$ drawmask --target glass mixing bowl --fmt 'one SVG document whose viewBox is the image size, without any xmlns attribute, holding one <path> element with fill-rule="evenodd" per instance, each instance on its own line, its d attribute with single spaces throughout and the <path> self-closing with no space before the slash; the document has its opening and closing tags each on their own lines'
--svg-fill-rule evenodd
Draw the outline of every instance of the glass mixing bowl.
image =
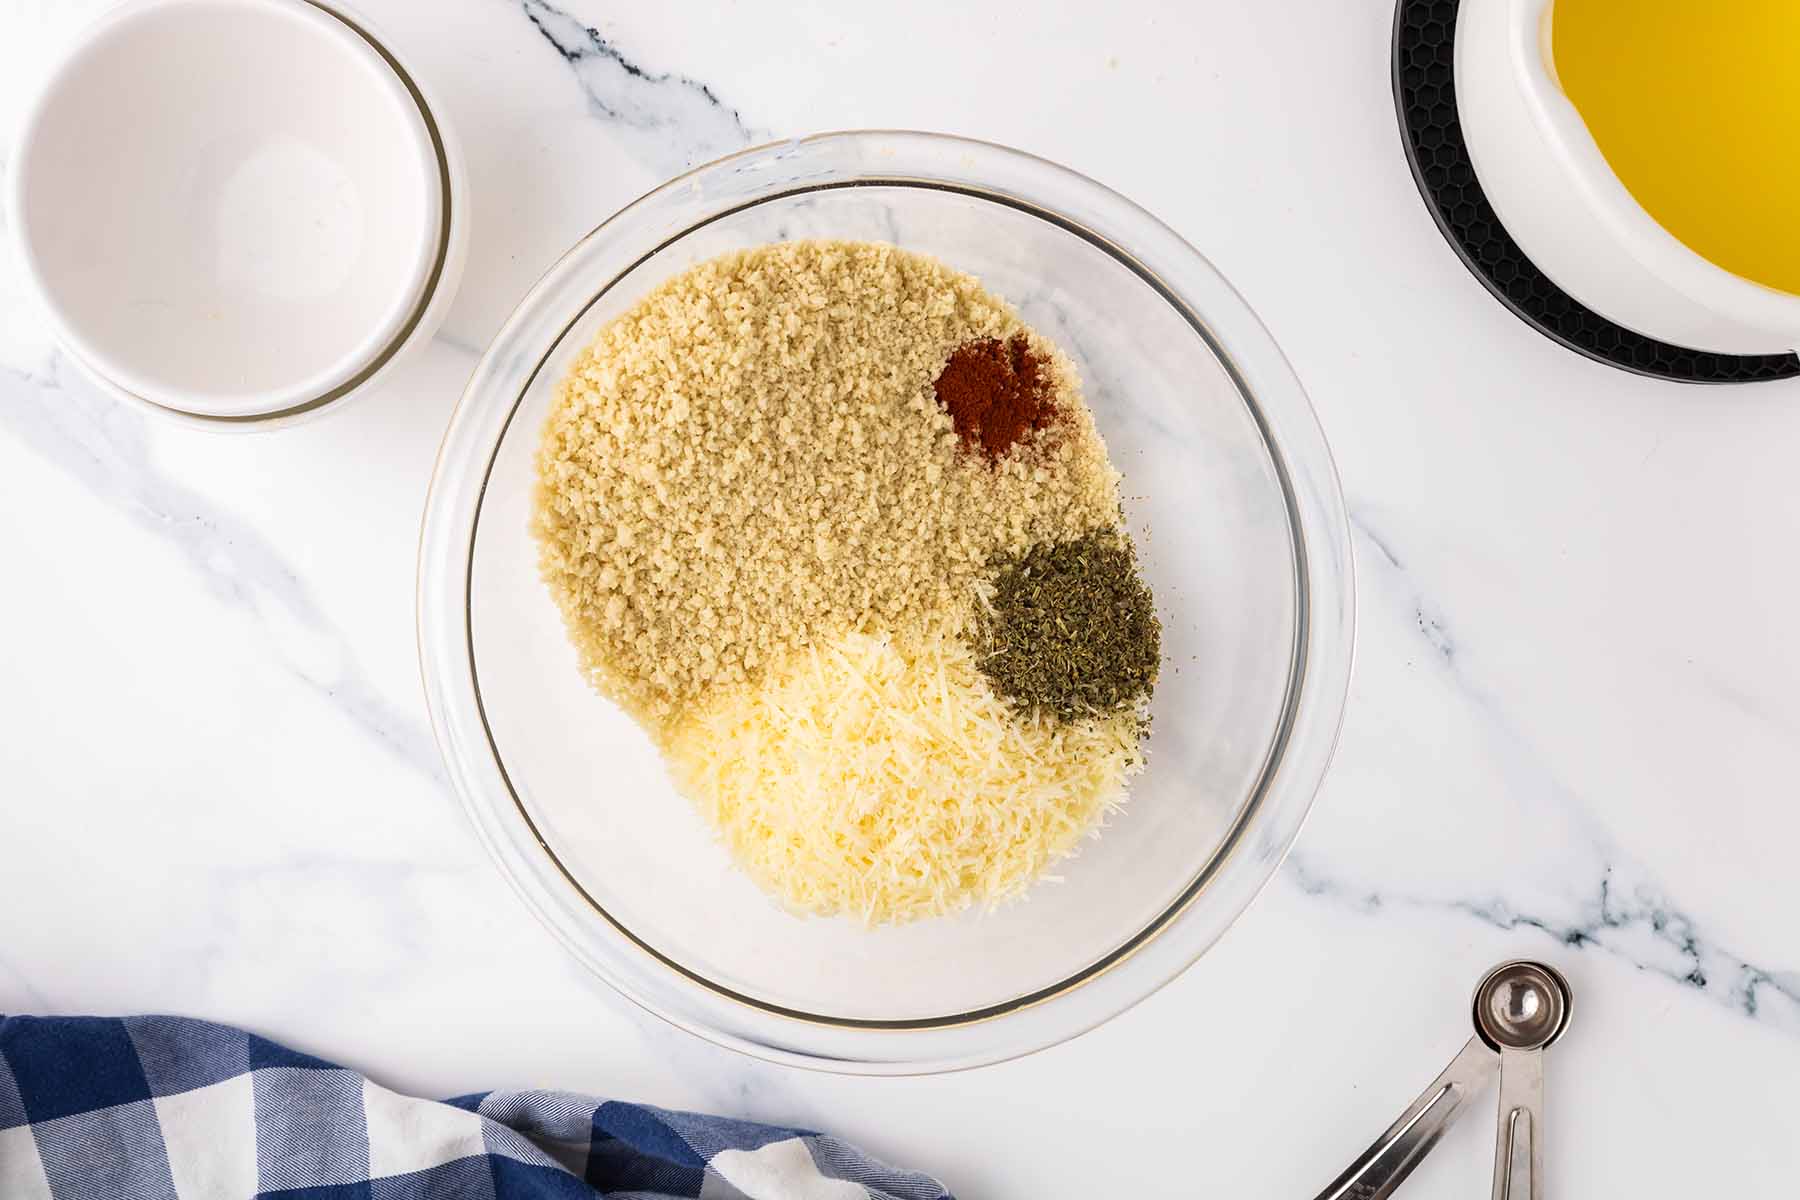
<svg viewBox="0 0 1800 1200">
<path fill-rule="evenodd" d="M 1138 207 L 1083 176 L 1013 149 L 907 131 L 834 133 L 752 149 L 699 168 L 638 200 L 577 243 L 528 294 L 485 352 L 450 422 L 429 493 L 421 544 L 418 635 L 430 711 L 450 773 L 483 840 L 526 903 L 582 962 L 644 1008 L 711 1040 L 773 1060 L 858 1073 L 904 1073 L 969 1067 L 1042 1048 L 1095 1026 L 1165 984 L 1210 946 L 1255 897 L 1297 835 L 1334 747 L 1350 670 L 1353 628 L 1350 547 L 1341 496 L 1324 438 L 1295 375 L 1248 305 L 1192 247 Z M 535 446 L 559 377 L 599 328 L 663 280 L 715 254 L 772 241 L 821 237 L 889 241 L 973 273 L 1073 356 L 1123 484 L 1127 516 L 1164 623 L 1164 665 L 1145 770 L 1104 832 L 1013 905 L 887 929 L 788 914 L 737 871 L 692 806 L 673 790 L 651 741 L 622 713 L 588 689 L 538 570 L 529 524 Z"/>
</svg>

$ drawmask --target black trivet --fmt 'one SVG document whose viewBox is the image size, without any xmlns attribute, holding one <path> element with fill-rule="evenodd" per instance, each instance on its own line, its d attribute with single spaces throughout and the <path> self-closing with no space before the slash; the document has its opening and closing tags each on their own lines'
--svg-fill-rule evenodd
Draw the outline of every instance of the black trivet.
<svg viewBox="0 0 1800 1200">
<path fill-rule="evenodd" d="M 1800 377 L 1800 360 L 1795 354 L 1735 355 L 1693 350 L 1658 341 L 1627 329 L 1590 310 L 1556 286 L 1524 253 L 1503 227 L 1475 177 L 1459 123 L 1453 79 L 1454 44 L 1459 0 L 1396 0 L 1392 86 L 1408 159 L 1425 204 L 1455 252 L 1492 294 L 1529 325 L 1563 345 L 1596 360 L 1643 375 L 1686 382 L 1731 383 Z"/>
</svg>

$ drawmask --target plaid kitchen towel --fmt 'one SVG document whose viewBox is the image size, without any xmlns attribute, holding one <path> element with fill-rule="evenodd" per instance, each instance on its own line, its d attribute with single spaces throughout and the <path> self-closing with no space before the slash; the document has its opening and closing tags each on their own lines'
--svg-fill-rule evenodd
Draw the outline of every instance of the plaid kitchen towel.
<svg viewBox="0 0 1800 1200">
<path fill-rule="evenodd" d="M 707 1200 L 950 1200 L 948 1191 L 930 1177 L 887 1167 L 834 1138 L 803 1131 L 549 1091 L 489 1092 L 437 1103 L 394 1094 L 347 1070 L 235 1029 L 194 1020 L 147 1015 L 120 1019 L 0 1017 L 0 1199 L 9 1200 L 223 1200 L 275 1197 L 293 1200 L 589 1200 L 595 1197 Z"/>
</svg>

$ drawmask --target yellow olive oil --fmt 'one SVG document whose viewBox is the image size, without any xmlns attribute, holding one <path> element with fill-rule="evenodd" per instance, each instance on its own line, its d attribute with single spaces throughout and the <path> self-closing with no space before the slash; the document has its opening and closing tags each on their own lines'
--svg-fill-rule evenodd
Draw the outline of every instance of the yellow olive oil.
<svg viewBox="0 0 1800 1200">
<path fill-rule="evenodd" d="M 1702 256 L 1730 272 L 1789 293 L 1800 294 L 1800 0 L 1555 0 L 1551 15 L 1551 51 L 1556 75 L 1613 171 L 1642 207 L 1668 232 Z"/>
</svg>

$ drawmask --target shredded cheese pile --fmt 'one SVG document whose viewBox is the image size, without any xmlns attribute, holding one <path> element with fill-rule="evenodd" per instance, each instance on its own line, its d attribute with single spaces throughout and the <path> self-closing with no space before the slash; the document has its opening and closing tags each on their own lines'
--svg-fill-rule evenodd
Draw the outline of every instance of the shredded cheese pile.
<svg viewBox="0 0 1800 1200">
<path fill-rule="evenodd" d="M 962 639 L 939 635 L 910 643 L 855 632 L 809 646 L 771 669 L 758 687 L 719 689 L 670 732 L 666 746 L 675 778 L 721 835 L 736 859 L 757 881 L 795 910 L 823 915 L 847 914 L 874 925 L 952 913 L 978 903 L 990 907 L 1021 892 L 1116 807 L 1127 777 L 1142 767 L 1136 716 L 1128 714 L 1067 724 L 1023 718 L 994 693 Z"/>
</svg>

